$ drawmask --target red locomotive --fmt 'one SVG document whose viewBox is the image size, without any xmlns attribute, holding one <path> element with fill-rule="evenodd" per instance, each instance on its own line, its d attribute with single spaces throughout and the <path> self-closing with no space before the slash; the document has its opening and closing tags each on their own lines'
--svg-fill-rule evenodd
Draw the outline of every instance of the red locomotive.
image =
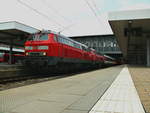
<svg viewBox="0 0 150 113">
<path fill-rule="evenodd" d="M 95 50 L 90 48 L 85 45 L 71 39 L 62 35 L 48 31 L 43 31 L 36 33 L 31 35 L 31 36 L 27 42 L 26 40 L 25 47 L 25 58 L 23 62 L 24 64 L 32 66 L 39 66 L 43 67 L 49 66 L 54 67 L 58 67 L 63 66 L 61 67 L 64 71 L 64 67 L 70 66 L 69 67 L 69 68 L 82 67 L 87 67 L 96 66 L 98 67 L 104 64 L 104 56 L 99 55 L 95 53 Z"/>
</svg>

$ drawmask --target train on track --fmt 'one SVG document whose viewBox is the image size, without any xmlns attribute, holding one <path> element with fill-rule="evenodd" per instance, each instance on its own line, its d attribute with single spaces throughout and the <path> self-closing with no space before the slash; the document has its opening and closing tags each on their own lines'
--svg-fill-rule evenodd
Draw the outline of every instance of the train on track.
<svg viewBox="0 0 150 113">
<path fill-rule="evenodd" d="M 95 50 L 83 44 L 69 38 L 58 33 L 53 32 L 49 31 L 40 31 L 40 32 L 33 34 L 30 37 L 25 43 L 25 57 L 23 61 L 23 64 L 29 67 L 37 68 L 38 67 L 43 68 L 47 67 L 53 70 L 53 69 L 62 70 L 67 70 L 83 68 L 96 67 L 98 68 L 107 65 L 113 65 L 117 64 L 116 60 L 108 56 L 97 54 Z"/>
<path fill-rule="evenodd" d="M 21 61 L 24 57 L 24 53 L 20 53 L 22 54 L 12 54 L 12 64 L 15 64 L 21 62 Z M 0 53 L 0 63 L 9 63 L 9 53 L 1 52 Z"/>
</svg>

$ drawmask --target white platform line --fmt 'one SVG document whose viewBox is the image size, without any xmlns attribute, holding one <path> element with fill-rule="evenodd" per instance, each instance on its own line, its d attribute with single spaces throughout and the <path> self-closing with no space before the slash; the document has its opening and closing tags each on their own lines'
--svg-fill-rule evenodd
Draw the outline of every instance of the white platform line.
<svg viewBox="0 0 150 113">
<path fill-rule="evenodd" d="M 142 105 L 137 92 L 136 90 L 130 74 L 127 67 L 124 67 L 123 69 L 115 80 L 112 84 L 100 99 L 91 110 L 89 113 L 145 113 L 145 112 Z"/>
</svg>

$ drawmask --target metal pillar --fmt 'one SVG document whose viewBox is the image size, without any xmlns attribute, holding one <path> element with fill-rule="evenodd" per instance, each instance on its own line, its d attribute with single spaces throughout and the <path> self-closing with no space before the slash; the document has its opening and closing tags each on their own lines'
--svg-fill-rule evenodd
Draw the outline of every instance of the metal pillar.
<svg viewBox="0 0 150 113">
<path fill-rule="evenodd" d="M 147 38 L 147 66 L 150 67 L 150 38 Z"/>
<path fill-rule="evenodd" d="M 10 40 L 10 45 L 9 58 L 9 64 L 12 64 L 12 56 L 13 52 L 12 54 L 13 44 L 13 39 Z"/>
</svg>

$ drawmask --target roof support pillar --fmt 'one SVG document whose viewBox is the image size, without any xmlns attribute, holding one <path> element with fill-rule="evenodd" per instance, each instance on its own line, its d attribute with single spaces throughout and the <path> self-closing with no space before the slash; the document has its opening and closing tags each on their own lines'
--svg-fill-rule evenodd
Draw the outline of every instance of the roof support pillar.
<svg viewBox="0 0 150 113">
<path fill-rule="evenodd" d="M 147 37 L 147 66 L 150 67 L 150 37 Z"/>
<path fill-rule="evenodd" d="M 10 39 L 10 45 L 9 58 L 9 64 L 12 64 L 13 62 L 12 63 L 13 59 L 12 57 L 14 56 L 12 56 L 13 52 L 12 54 L 13 44 L 13 39 Z"/>
<path fill-rule="evenodd" d="M 132 23 L 134 21 L 130 20 L 128 22 L 128 31 L 129 29 L 128 33 L 127 38 L 128 36 L 127 41 L 127 59 L 126 59 L 128 64 L 129 62 L 130 64 L 129 59 L 130 59 L 129 56 L 129 52 L 130 46 L 129 48 L 130 44 L 131 35 Z"/>
</svg>

